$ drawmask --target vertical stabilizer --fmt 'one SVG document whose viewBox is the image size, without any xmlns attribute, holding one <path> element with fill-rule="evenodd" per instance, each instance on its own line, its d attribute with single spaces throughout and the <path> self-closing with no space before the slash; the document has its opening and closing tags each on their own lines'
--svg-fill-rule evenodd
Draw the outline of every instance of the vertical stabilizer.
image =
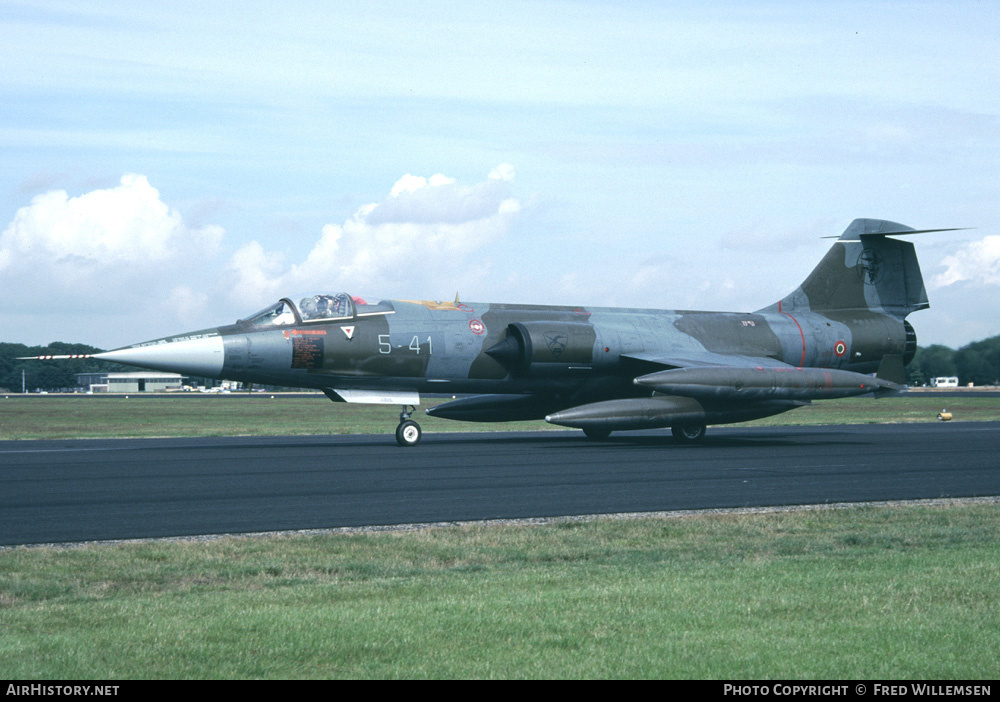
<svg viewBox="0 0 1000 702">
<path fill-rule="evenodd" d="M 780 301 L 777 306 L 785 312 L 803 308 L 818 312 L 868 310 L 879 312 L 902 319 L 912 312 L 930 307 L 913 244 L 888 237 L 894 234 L 921 233 L 904 225 L 883 220 L 855 219 L 818 265 L 796 291 Z"/>
</svg>

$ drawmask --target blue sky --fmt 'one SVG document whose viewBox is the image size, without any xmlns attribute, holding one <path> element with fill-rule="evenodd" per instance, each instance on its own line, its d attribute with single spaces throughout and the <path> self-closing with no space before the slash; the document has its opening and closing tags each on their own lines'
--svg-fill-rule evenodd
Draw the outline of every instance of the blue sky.
<svg viewBox="0 0 1000 702">
<path fill-rule="evenodd" d="M 671 3 L 530 2 L 196 3 L 38 2 L 0 2 L 0 295 L 6 301 L 0 339 L 20 342 L 79 341 L 109 347 L 236 320 L 280 296 L 319 288 L 367 296 L 548 303 L 740 310 L 760 309 L 789 292 L 806 276 L 836 236 L 857 216 L 895 220 L 916 228 L 975 227 L 970 231 L 922 236 L 916 242 L 933 308 L 912 317 L 921 344 L 961 345 L 1000 332 L 1000 14 L 989 2 Z"/>
</svg>

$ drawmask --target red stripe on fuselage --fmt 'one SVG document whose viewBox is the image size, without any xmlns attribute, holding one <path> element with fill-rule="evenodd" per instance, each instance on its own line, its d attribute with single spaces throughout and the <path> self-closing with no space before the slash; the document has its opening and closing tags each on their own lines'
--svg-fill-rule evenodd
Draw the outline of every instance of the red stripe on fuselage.
<svg viewBox="0 0 1000 702">
<path fill-rule="evenodd" d="M 799 331 L 802 342 L 802 355 L 799 366 L 801 368 L 804 364 L 805 357 L 806 353 L 806 344 L 803 330 L 797 320 L 789 313 L 785 313 L 781 312 L 790 318 L 796 325 Z M 780 302 L 779 304 L 779 313 L 780 311 Z"/>
</svg>

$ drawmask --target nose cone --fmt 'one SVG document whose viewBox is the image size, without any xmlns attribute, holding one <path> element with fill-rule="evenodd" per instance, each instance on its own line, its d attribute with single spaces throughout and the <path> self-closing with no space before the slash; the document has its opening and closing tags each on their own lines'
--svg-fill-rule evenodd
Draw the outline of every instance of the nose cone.
<svg viewBox="0 0 1000 702">
<path fill-rule="evenodd" d="M 174 337 L 169 337 L 101 353 L 95 354 L 96 358 L 140 367 L 201 377 L 220 377 L 225 358 L 223 339 L 217 329 L 212 329 Z"/>
</svg>

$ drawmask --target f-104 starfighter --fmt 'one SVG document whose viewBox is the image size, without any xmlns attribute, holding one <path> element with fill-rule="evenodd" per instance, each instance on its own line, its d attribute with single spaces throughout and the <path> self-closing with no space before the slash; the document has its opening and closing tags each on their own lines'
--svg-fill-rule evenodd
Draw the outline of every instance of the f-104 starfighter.
<svg viewBox="0 0 1000 702">
<path fill-rule="evenodd" d="M 464 396 L 425 410 L 432 416 L 475 422 L 538 420 L 580 429 L 591 439 L 604 440 L 614 431 L 670 427 L 677 440 L 687 442 L 703 439 L 707 425 L 739 422 L 778 414 L 822 399 L 898 393 L 906 389 L 904 367 L 916 352 L 916 335 L 906 316 L 929 305 L 913 244 L 893 237 L 926 232 L 885 220 L 857 219 L 850 224 L 806 280 L 792 293 L 768 307 L 749 313 L 378 299 L 339 292 L 290 295 L 234 324 L 165 337 L 94 355 L 100 359 L 187 375 L 321 390 L 333 401 L 401 405 L 396 437 L 401 446 L 417 445 L 422 431 L 412 416 L 422 393 Z"/>
</svg>

